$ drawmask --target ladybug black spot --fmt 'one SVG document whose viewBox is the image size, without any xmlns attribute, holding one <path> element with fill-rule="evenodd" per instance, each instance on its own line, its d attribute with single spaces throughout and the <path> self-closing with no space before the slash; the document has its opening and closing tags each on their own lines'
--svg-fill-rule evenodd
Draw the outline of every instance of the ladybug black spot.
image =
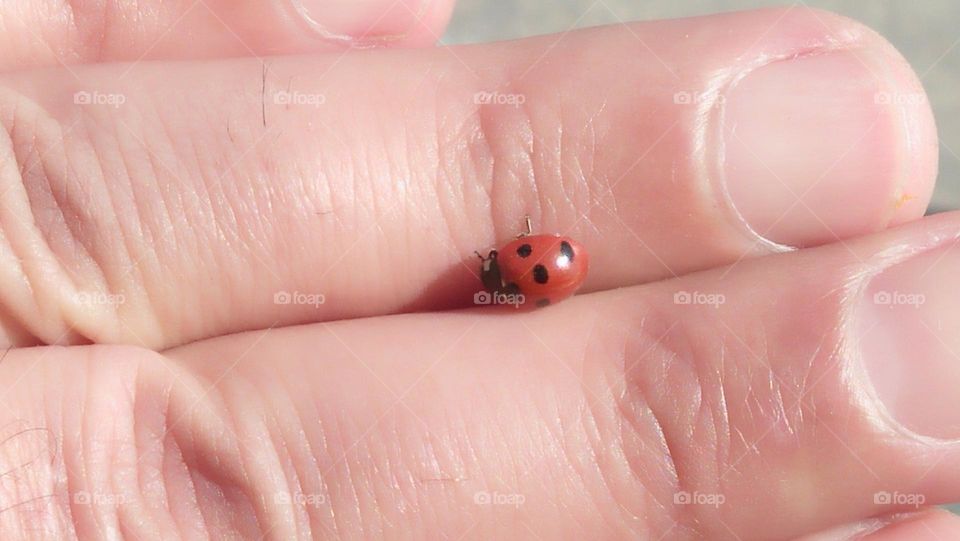
<svg viewBox="0 0 960 541">
<path fill-rule="evenodd" d="M 517 253 L 521 258 L 525 258 L 532 254 L 532 248 L 530 244 L 523 244 L 517 248 Z"/>
<path fill-rule="evenodd" d="M 548 306 L 550 303 L 550 299 L 548 298 L 542 298 L 537 301 L 536 302 L 536 306 L 541 308 L 544 307 Z"/>
<path fill-rule="evenodd" d="M 566 241 L 562 241 L 560 247 L 561 254 L 566 257 L 569 261 L 573 261 L 575 253 L 571 245 Z"/>
<path fill-rule="evenodd" d="M 536 264 L 533 269 L 533 276 L 535 281 L 540 284 L 546 284 L 549 279 L 547 268 L 541 264 Z"/>
</svg>

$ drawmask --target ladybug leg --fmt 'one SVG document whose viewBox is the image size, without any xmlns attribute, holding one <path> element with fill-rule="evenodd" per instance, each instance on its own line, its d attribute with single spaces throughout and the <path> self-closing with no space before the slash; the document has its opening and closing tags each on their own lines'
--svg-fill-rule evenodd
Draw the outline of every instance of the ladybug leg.
<svg viewBox="0 0 960 541">
<path fill-rule="evenodd" d="M 521 292 L 520 287 L 516 284 L 511 282 L 504 285 L 500 292 L 501 293 L 510 297 L 517 299 Z M 513 305 L 515 309 L 520 309 L 520 303 L 516 301 Z"/>
</svg>

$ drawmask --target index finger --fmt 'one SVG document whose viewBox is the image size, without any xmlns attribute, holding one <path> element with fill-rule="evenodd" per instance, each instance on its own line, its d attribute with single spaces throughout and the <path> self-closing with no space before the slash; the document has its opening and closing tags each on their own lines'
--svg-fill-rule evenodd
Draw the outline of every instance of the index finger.
<svg viewBox="0 0 960 541">
<path fill-rule="evenodd" d="M 492 249 L 518 233 L 525 213 L 531 215 L 537 232 L 566 234 L 586 247 L 592 259 L 586 291 L 644 283 L 771 252 L 853 237 L 922 215 L 933 186 L 937 145 L 929 108 L 924 101 L 898 98 L 922 92 L 908 66 L 882 38 L 848 19 L 799 8 L 600 28 L 512 42 L 450 49 L 371 51 L 360 55 L 275 58 L 265 82 L 257 60 L 138 65 L 117 83 L 118 66 L 81 71 L 81 85 L 62 74 L 21 74 L 4 78 L 8 164 L 0 225 L 8 245 L 0 252 L 0 299 L 27 334 L 43 342 L 78 339 L 169 346 L 213 335 L 281 325 L 469 305 L 480 286 L 474 250 Z M 124 103 L 70 103 L 73 91 L 90 89 L 126 98 Z"/>
</svg>

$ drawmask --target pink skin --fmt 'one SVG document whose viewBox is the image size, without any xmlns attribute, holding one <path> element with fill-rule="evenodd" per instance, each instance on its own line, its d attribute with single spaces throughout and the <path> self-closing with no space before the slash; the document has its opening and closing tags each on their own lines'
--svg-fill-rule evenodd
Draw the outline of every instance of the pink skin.
<svg viewBox="0 0 960 541">
<path fill-rule="evenodd" d="M 278 539 L 312 535 L 381 536 L 399 528 L 417 537 L 497 538 L 532 531 L 542 538 L 640 537 L 774 539 L 794 537 L 883 514 L 915 510 L 908 499 L 888 504 L 874 500 L 878 492 L 923 496 L 924 506 L 960 499 L 960 440 L 956 425 L 953 433 L 914 432 L 879 400 L 867 368 L 893 370 L 925 359 L 889 358 L 857 346 L 870 276 L 918 249 L 953 249 L 946 258 L 960 259 L 960 216 L 953 213 L 838 245 L 759 259 L 678 279 L 580 296 L 537 313 L 491 317 L 480 309 L 441 314 L 411 314 L 254 332 L 198 342 L 160 354 L 124 346 L 17 349 L 0 366 L 0 381 L 6 381 L 5 437 L 25 427 L 49 427 L 60 451 L 29 468 L 7 504 L 29 495 L 54 494 L 55 499 L 23 507 L 23 512 L 60 512 L 59 527 L 90 535 L 112 526 L 139 538 L 150 531 L 269 532 Z M 46 434 L 19 435 L 8 441 L 5 461 L 21 463 L 45 451 Z M 674 504 L 679 491 L 725 498 L 720 506 Z M 677 292 L 696 292 L 724 299 L 712 305 L 674 303 Z M 518 505 L 474 503 L 486 493 L 524 499 Z M 104 505 L 68 504 L 75 493 L 103 494 Z M 955 310 L 944 322 L 944 338 L 959 329 Z M 286 505 L 290 493 L 300 504 Z"/>
<path fill-rule="evenodd" d="M 0 173 L 9 202 L 0 212 L 0 221 L 41 225 L 17 234 L 0 254 L 4 284 L 0 299 L 10 313 L 14 343 L 122 342 L 161 348 L 211 336 L 279 325 L 466 306 L 479 286 L 473 250 L 488 250 L 513 237 L 529 213 L 539 232 L 567 234 L 589 247 L 594 265 L 584 289 L 592 291 L 661 279 L 784 249 L 756 235 L 740 217 L 757 218 L 754 230 L 803 247 L 861 234 L 921 216 L 932 191 L 937 142 L 927 102 L 876 103 L 874 93 L 908 97 L 919 91 L 915 77 L 890 45 L 862 26 L 826 13 L 797 8 L 595 29 L 565 35 L 481 46 L 270 58 L 266 92 L 262 92 L 263 67 L 257 58 L 193 64 L 139 63 L 1 76 L 0 122 L 11 134 L 0 155 L 24 167 Z M 822 113 L 818 96 L 775 94 L 801 122 L 763 114 L 781 132 L 785 124 L 802 130 L 785 134 L 797 154 L 823 154 L 826 145 L 837 159 L 796 158 L 765 145 L 756 165 L 723 132 L 738 127 L 740 141 L 755 138 L 761 121 L 742 109 L 743 94 L 769 88 L 771 76 L 792 77 L 783 58 L 800 54 L 800 77 L 834 81 L 854 71 L 859 94 Z M 74 93 L 85 89 L 126 97 L 122 106 L 74 105 Z M 276 306 L 277 291 L 324 294 L 325 305 Z M 770 184 L 815 179 L 792 190 L 808 194 L 792 212 Z M 710 110 L 675 99 L 683 94 L 732 96 Z M 478 91 L 523 98 L 523 105 L 476 104 Z M 842 54 L 867 60 L 878 75 L 865 83 L 856 61 L 837 61 Z M 125 301 L 119 308 L 76 301 L 120 293 Z M 758 212 L 754 196 L 770 197 L 782 220 Z M 276 103 L 279 92 L 301 97 L 301 104 Z M 790 166 L 791 177 L 756 175 Z M 815 75 L 811 58 L 833 58 Z M 756 88 L 750 84 L 753 71 L 767 81 Z M 736 185 L 756 180 L 756 186 L 744 194 Z M 33 286 L 51 292 L 34 299 Z"/>
<path fill-rule="evenodd" d="M 501 44 L 269 58 L 264 96 L 256 58 L 29 70 L 50 63 L 50 48 L 27 41 L 0 61 L 10 73 L 0 76 L 0 318 L 10 350 L 0 365 L 0 472 L 0 525 L 0 538 L 20 538 L 25 528 L 57 538 L 294 537 L 808 539 L 958 537 L 957 520 L 925 507 L 960 499 L 959 320 L 951 278 L 960 267 L 960 214 L 920 219 L 932 190 L 937 156 L 932 118 L 914 75 L 886 41 L 859 25 L 831 14 L 799 8 L 609 27 Z M 479 287 L 472 250 L 493 248 L 514 235 L 528 212 L 539 230 L 577 237 L 592 254 L 586 294 L 530 314 L 434 310 L 465 305 Z M 142 46 L 120 17 L 108 24 L 129 46 L 104 46 L 93 60 L 210 58 L 241 54 L 204 11 L 186 14 L 175 32 L 201 36 L 192 48 L 167 39 L 158 51 Z M 297 25 L 329 30 L 311 41 L 265 35 L 260 50 L 283 54 L 344 48 L 338 33 L 379 25 L 388 38 L 405 25 L 403 11 L 380 18 L 374 2 L 361 2 L 349 12 L 331 2 Z M 423 7 L 437 19 L 382 45 L 427 43 L 452 6 L 438 0 Z M 90 89 L 127 98 L 118 107 L 74 104 L 73 93 Z M 320 307 L 273 302 L 279 291 L 325 294 Z M 285 104 L 268 100 L 286 89 L 324 102 Z M 494 90 L 523 104 L 477 104 L 475 94 Z M 61 62 L 84 57 L 90 50 L 63 37 Z M 233 33 L 258 26 L 237 14 Z M 86 342 L 94 346 L 18 347 Z"/>
<path fill-rule="evenodd" d="M 451 2 L 424 0 L 418 7 L 415 0 L 355 0 L 350 2 L 325 0 L 205 0 L 201 2 L 125 2 L 117 0 L 99 0 L 92 2 L 33 0 L 0 11 L 0 64 L 4 69 L 108 61 L 164 60 L 342 51 L 344 47 L 407 47 L 432 45 L 443 32 L 453 6 Z M 329 12 L 325 18 L 321 10 Z"/>
</svg>

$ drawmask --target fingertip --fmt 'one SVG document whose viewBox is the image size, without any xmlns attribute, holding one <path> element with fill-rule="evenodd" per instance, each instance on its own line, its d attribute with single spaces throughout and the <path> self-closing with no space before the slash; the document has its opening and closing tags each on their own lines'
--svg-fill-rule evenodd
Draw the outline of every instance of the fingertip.
<svg viewBox="0 0 960 541">
<path fill-rule="evenodd" d="M 932 198 L 938 173 L 939 161 L 939 138 L 935 119 L 929 100 L 917 75 L 910 67 L 905 60 L 900 57 L 902 61 L 893 65 L 893 71 L 899 79 L 899 85 L 909 91 L 898 97 L 890 96 L 890 103 L 886 106 L 897 108 L 903 132 L 902 138 L 904 157 L 900 160 L 904 166 L 900 176 L 902 180 L 898 189 L 893 193 L 891 213 L 888 225 L 897 225 L 918 219 L 925 214 Z"/>
<path fill-rule="evenodd" d="M 888 227 L 915 220 L 924 215 L 932 197 L 938 173 L 939 157 L 939 140 L 936 123 L 932 108 L 920 77 L 896 46 L 879 33 L 861 23 L 847 19 L 860 27 L 864 44 L 877 51 L 883 60 L 881 86 L 874 98 L 880 112 L 887 112 L 893 120 L 894 139 L 898 144 L 890 148 L 890 152 L 898 152 L 894 188 L 889 199 L 890 204 L 884 225 Z"/>
<path fill-rule="evenodd" d="M 815 44 L 793 55 L 753 67 L 731 85 L 723 103 L 723 135 L 722 172 L 732 206 L 753 232 L 776 244 L 803 247 L 817 245 L 872 232 L 922 216 L 931 198 L 937 169 L 937 137 L 932 112 L 919 78 L 904 58 L 886 39 L 858 22 L 824 12 L 813 10 L 792 16 L 791 31 L 808 33 Z"/>
</svg>

